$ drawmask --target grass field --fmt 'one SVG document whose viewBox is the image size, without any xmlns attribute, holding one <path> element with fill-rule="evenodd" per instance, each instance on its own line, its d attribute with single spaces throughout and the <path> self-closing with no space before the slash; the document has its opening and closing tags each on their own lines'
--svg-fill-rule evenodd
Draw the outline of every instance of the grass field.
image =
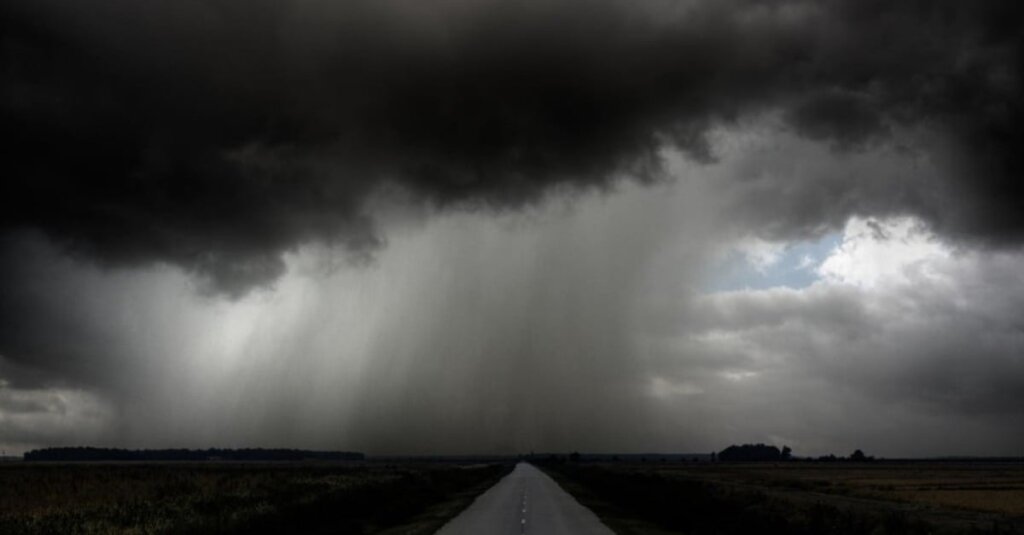
<svg viewBox="0 0 1024 535">
<path fill-rule="evenodd" d="M 337 463 L 9 463 L 0 465 L 0 534 L 63 534 L 250 533 L 431 534 L 511 469 L 511 465 L 457 465 L 437 463 L 361 464 Z"/>
<path fill-rule="evenodd" d="M 684 533 L 693 534 L 785 533 L 800 534 L 835 533 L 901 534 L 976 533 L 1024 534 L 1024 465 L 1011 463 L 840 463 L 794 462 L 773 464 L 683 463 L 558 463 L 541 465 L 581 502 L 590 507 L 620 535 Z"/>
<path fill-rule="evenodd" d="M 969 511 L 1001 513 L 1011 516 L 1024 516 L 1024 463 L 979 463 L 957 462 L 953 463 L 876 463 L 854 464 L 822 463 L 786 463 L 768 467 L 749 465 L 720 466 L 707 471 L 705 475 L 727 480 L 741 481 L 768 486 L 793 487 L 874 499 L 908 502 L 937 507 L 949 507 Z"/>
</svg>

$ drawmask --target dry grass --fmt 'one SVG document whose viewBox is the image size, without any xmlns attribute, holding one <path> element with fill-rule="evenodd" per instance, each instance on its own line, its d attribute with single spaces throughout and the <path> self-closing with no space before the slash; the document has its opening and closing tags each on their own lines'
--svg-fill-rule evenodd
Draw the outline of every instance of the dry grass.
<svg viewBox="0 0 1024 535">
<path fill-rule="evenodd" d="M 1011 490 L 1006 489 L 988 490 L 960 490 L 954 489 L 893 491 L 885 496 L 903 501 L 969 510 L 1024 516 L 1024 488 Z"/>
<path fill-rule="evenodd" d="M 758 486 L 785 488 L 883 500 L 891 500 L 942 507 L 1024 516 L 1024 463 L 872 463 L 858 464 L 808 463 L 799 462 L 770 465 L 740 464 L 699 467 L 683 466 L 662 469 L 720 481 L 729 481 Z"/>
<path fill-rule="evenodd" d="M 300 525 L 303 532 L 373 533 L 399 525 L 418 526 L 402 533 L 429 533 L 454 513 L 450 509 L 466 502 L 465 494 L 475 495 L 484 486 L 492 484 L 509 469 L 501 466 L 467 467 L 423 464 L 267 463 L 13 463 L 0 466 L 0 533 L 125 534 L 188 533 L 272 533 L 293 532 Z"/>
<path fill-rule="evenodd" d="M 570 491 L 588 500 L 601 517 L 624 533 L 655 533 L 649 528 L 630 529 L 630 522 L 648 522 L 667 533 L 852 533 L 1011 534 L 1024 533 L 1024 463 L 949 462 L 945 463 L 906 462 L 840 463 L 809 462 L 769 463 L 619 463 L 550 466 Z M 633 498 L 637 493 L 647 493 L 641 501 Z"/>
<path fill-rule="evenodd" d="M 937 463 L 921 465 L 891 465 L 883 464 L 876 467 L 855 466 L 849 469 L 802 470 L 802 476 L 807 480 L 828 482 L 818 488 L 827 492 L 844 492 L 850 495 L 878 499 L 902 501 L 939 507 L 946 507 L 1011 515 L 1024 515 L 1024 465 L 969 463 Z"/>
</svg>

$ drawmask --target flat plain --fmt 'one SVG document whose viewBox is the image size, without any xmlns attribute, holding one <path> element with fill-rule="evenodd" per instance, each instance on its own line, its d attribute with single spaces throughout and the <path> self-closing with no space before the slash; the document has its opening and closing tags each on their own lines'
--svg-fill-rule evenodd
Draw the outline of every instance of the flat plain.
<svg viewBox="0 0 1024 535">
<path fill-rule="evenodd" d="M 377 462 L 10 462 L 0 463 L 0 534 L 61 534 L 255 533 L 432 534 L 510 471 L 513 463 Z M 619 535 L 738 534 L 1024 534 L 1024 462 L 820 462 L 750 463 L 662 462 L 654 458 L 645 462 L 534 462 Z"/>
<path fill-rule="evenodd" d="M 512 464 L 394 463 L 268 462 L 258 463 L 218 462 L 196 463 L 165 462 L 53 463 L 12 462 L 0 464 L 0 534 L 44 534 L 271 533 L 398 533 L 416 535 L 432 533 L 510 470 Z"/>
<path fill-rule="evenodd" d="M 875 462 L 863 463 L 796 461 L 781 463 L 691 463 L 683 462 L 551 463 L 540 465 L 586 506 L 592 509 L 620 535 L 678 533 L 873 533 L 998 533 L 1003 534 L 1024 533 L 1024 462 Z"/>
</svg>

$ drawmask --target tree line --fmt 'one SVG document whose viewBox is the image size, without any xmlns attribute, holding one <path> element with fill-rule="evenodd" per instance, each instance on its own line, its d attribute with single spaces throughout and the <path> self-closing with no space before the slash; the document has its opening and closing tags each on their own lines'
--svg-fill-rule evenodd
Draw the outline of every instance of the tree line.
<svg viewBox="0 0 1024 535">
<path fill-rule="evenodd" d="M 793 460 L 792 451 L 787 445 L 780 450 L 775 445 L 758 444 L 731 445 L 720 452 L 711 454 L 711 459 L 726 462 L 742 462 L 761 461 L 773 462 Z M 818 461 L 843 461 L 862 462 L 873 461 L 874 457 L 867 456 L 858 448 L 848 457 L 838 457 L 833 454 L 817 457 Z"/>
<path fill-rule="evenodd" d="M 313 451 L 293 449 L 265 449 L 261 448 L 227 449 L 212 448 L 208 449 L 152 449 L 134 450 L 114 448 L 79 447 L 54 447 L 29 451 L 24 454 L 24 461 L 205 461 L 216 460 L 239 461 L 296 461 L 311 460 L 334 461 L 355 461 L 365 459 L 364 454 L 356 452 L 332 451 Z"/>
</svg>

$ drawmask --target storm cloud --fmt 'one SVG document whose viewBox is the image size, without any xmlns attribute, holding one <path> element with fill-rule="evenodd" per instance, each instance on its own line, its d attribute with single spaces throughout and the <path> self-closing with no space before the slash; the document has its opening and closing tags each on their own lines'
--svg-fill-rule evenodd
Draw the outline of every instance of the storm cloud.
<svg viewBox="0 0 1024 535">
<path fill-rule="evenodd" d="M 1020 422 L 1020 276 L 1024 213 L 1018 146 L 1022 146 L 1022 7 L 1014 1 L 679 1 L 244 1 L 12 0 L 0 5 L 0 133 L 6 139 L 0 193 L 0 443 L 13 447 L 93 440 L 115 445 L 340 447 L 390 453 L 559 449 L 710 449 L 731 441 L 782 441 L 814 453 L 854 442 L 906 455 L 956 425 L 973 425 L 974 437 L 944 451 L 1006 453 L 1023 437 L 1003 430 Z M 816 281 L 805 287 L 713 290 L 716 257 L 747 239 L 770 246 L 760 270 L 789 245 L 842 235 L 843 246 L 805 264 Z M 897 262 L 921 243 L 907 237 L 886 259 L 907 271 L 870 270 L 875 257 L 846 254 L 855 225 L 868 225 L 879 244 L 905 230 L 908 220 L 941 254 Z"/>
<path fill-rule="evenodd" d="M 7 1 L 2 12 L 2 130 L 7 140 L 2 228 L 37 228 L 69 250 L 105 264 L 136 265 L 167 261 L 208 280 L 212 289 L 236 295 L 277 278 L 283 271 L 282 253 L 309 242 L 342 244 L 359 255 L 383 243 L 367 200 L 396 189 L 432 206 L 520 207 L 553 190 L 603 188 L 623 177 L 653 180 L 664 176 L 659 150 L 670 145 L 703 162 L 716 158 L 707 140 L 710 128 L 776 109 L 798 133 L 848 152 L 888 138 L 892 128 L 917 127 L 944 138 L 952 171 L 933 180 L 934 196 L 903 199 L 902 209 L 918 214 L 948 234 L 995 243 L 1017 242 L 1024 233 L 1015 147 L 1021 145 L 1021 34 L 1017 2 L 696 2 L 362 2 L 134 2 Z M 865 177 L 850 176 L 848 211 L 872 212 L 883 199 L 857 186 Z"/>
</svg>

